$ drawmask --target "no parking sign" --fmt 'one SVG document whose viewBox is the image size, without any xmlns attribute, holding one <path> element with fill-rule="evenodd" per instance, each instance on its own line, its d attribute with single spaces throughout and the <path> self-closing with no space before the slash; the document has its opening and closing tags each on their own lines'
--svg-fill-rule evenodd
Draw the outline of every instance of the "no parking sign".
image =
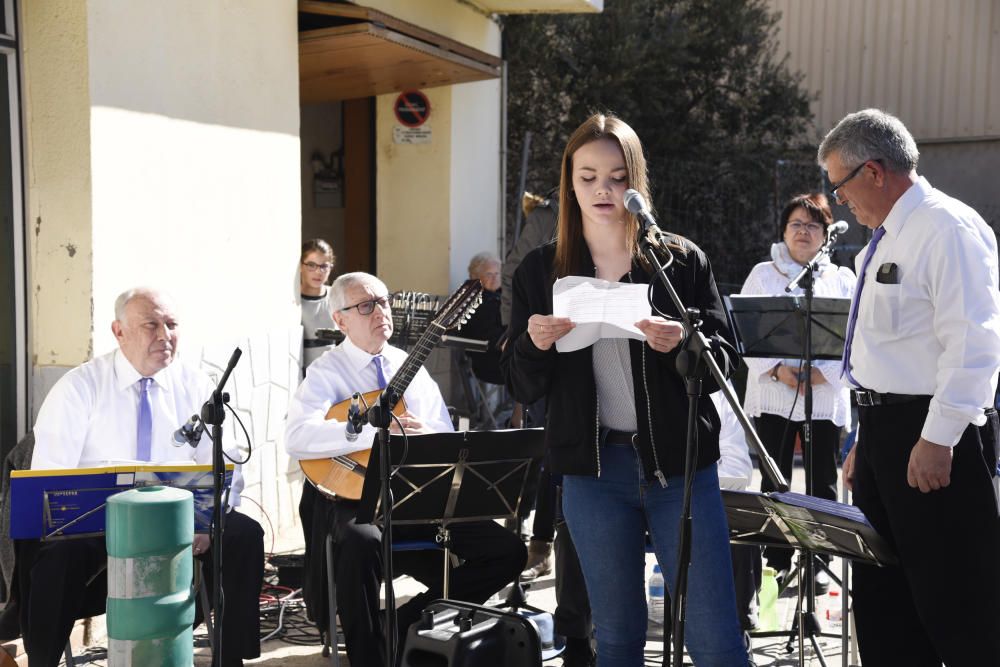
<svg viewBox="0 0 1000 667">
<path fill-rule="evenodd" d="M 428 97 L 421 91 L 415 90 L 400 92 L 394 103 L 394 114 L 398 124 L 393 128 L 394 142 L 407 144 L 424 143 L 430 143 L 432 134 L 430 126 L 425 124 L 430 115 L 431 107 Z"/>
</svg>

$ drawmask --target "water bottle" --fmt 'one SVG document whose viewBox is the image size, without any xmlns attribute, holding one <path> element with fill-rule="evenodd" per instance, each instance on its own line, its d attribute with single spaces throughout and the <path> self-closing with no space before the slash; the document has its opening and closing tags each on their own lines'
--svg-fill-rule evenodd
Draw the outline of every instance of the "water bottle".
<svg viewBox="0 0 1000 667">
<path fill-rule="evenodd" d="M 832 628 L 839 630 L 841 628 L 843 611 L 839 591 L 835 590 L 830 590 L 828 594 L 828 605 L 826 611 L 826 619 Z"/>
<path fill-rule="evenodd" d="M 776 579 L 776 571 L 770 567 L 764 567 L 762 571 L 762 580 L 758 598 L 759 602 L 758 624 L 761 631 L 776 631 L 779 625 L 778 620 L 777 602 L 778 596 L 778 585 Z"/>
<path fill-rule="evenodd" d="M 664 621 L 664 614 L 665 592 L 664 581 L 660 567 L 657 563 L 653 569 L 648 581 L 648 617 L 651 622 L 658 625 L 662 625 Z"/>
</svg>

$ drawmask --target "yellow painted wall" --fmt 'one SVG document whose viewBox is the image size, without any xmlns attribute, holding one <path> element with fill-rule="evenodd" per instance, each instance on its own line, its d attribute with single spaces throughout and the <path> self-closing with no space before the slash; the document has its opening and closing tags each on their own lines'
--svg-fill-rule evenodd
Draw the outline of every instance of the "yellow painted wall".
<svg viewBox="0 0 1000 667">
<path fill-rule="evenodd" d="M 450 168 L 452 156 L 451 133 L 451 108 L 452 86 L 424 90 L 432 106 L 428 122 L 433 132 L 432 143 L 410 145 L 393 143 L 393 128 L 396 124 L 392 106 L 397 94 L 376 97 L 376 207 L 378 219 L 377 242 L 377 272 L 391 290 L 410 290 L 441 294 L 449 292 L 450 210 Z"/>
<path fill-rule="evenodd" d="M 29 320 L 31 328 L 31 357 L 33 366 L 74 366 L 88 359 L 92 351 L 92 247 L 90 119 L 87 18 L 87 3 L 52 0 L 34 0 L 22 4 L 23 103 L 25 108 L 27 213 L 28 226 L 26 255 L 29 268 Z"/>
<path fill-rule="evenodd" d="M 253 439 L 253 456 L 244 468 L 245 497 L 261 505 L 275 531 L 295 530 L 300 472 L 283 449 L 284 414 L 299 377 L 300 312 L 296 302 L 301 213 L 296 3 L 267 0 L 173 0 L 169 2 L 104 0 L 32 0 L 23 4 L 29 238 L 28 271 L 32 278 L 33 412 L 60 373 L 116 346 L 110 330 L 115 296 L 131 286 L 150 285 L 173 293 L 181 320 L 180 356 L 219 375 L 236 344 L 244 353 L 228 387 Z M 256 506 L 248 502 L 243 507 L 256 517 Z M 226 428 L 239 428 L 228 418 Z"/>
<path fill-rule="evenodd" d="M 488 17 L 466 4 L 461 4 L 452 0 L 365 0 L 359 4 L 390 14 L 397 18 L 417 25 L 496 56 L 500 55 L 501 44 L 499 27 Z"/>
</svg>

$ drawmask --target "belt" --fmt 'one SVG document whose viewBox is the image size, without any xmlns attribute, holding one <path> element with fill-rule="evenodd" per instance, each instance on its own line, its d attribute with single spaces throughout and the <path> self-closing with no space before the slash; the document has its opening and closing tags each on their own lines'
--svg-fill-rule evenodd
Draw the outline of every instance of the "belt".
<svg viewBox="0 0 1000 667">
<path fill-rule="evenodd" d="M 886 393 L 878 393 L 873 391 L 860 389 L 862 390 L 852 390 L 858 406 L 863 407 L 869 407 L 891 405 L 902 404 L 922 399 L 929 399 L 929 396 Z"/>
<path fill-rule="evenodd" d="M 605 436 L 602 444 L 611 445 L 630 445 L 634 444 L 634 440 L 636 433 L 632 432 L 625 432 L 613 430 L 609 430 Z"/>
</svg>

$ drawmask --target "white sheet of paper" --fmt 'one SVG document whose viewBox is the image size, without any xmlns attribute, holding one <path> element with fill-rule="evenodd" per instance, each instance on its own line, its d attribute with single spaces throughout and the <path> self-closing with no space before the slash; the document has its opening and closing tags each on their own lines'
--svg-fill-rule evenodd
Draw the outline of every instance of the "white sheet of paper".
<svg viewBox="0 0 1000 667">
<path fill-rule="evenodd" d="M 651 309 L 646 297 L 648 285 L 616 282 L 578 276 L 569 276 L 556 281 L 553 287 L 553 314 L 558 317 L 568 317 L 577 326 L 555 343 L 558 352 L 571 352 L 591 345 L 601 338 L 629 338 L 645 340 L 644 334 L 635 327 L 634 323 L 651 315 Z"/>
</svg>

